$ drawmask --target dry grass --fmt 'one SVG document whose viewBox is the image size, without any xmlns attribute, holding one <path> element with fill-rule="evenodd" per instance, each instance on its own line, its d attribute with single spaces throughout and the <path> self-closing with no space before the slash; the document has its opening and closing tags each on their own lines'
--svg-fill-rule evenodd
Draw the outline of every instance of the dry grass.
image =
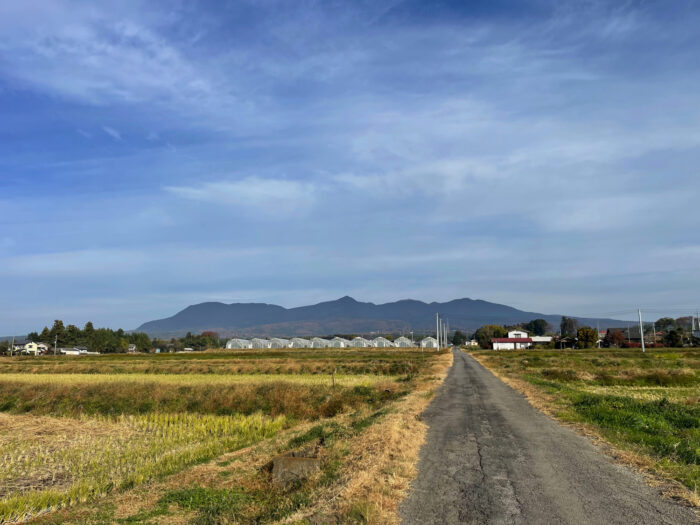
<svg viewBox="0 0 700 525">
<path fill-rule="evenodd" d="M 418 452 L 426 431 L 418 418 L 451 361 L 451 354 L 392 351 L 390 358 L 356 351 L 362 361 L 359 376 L 336 375 L 336 388 L 330 388 L 330 377 L 311 373 L 298 376 L 262 375 L 227 378 L 221 374 L 206 373 L 188 377 L 146 372 L 84 374 L 0 374 L 0 410 L 31 410 L 31 414 L 0 415 L 0 444 L 7 451 L 21 444 L 9 436 L 16 432 L 22 437 L 21 448 L 4 458 L 24 468 L 24 477 L 32 483 L 22 488 L 13 474 L 13 495 L 42 492 L 45 480 L 36 474 L 42 467 L 31 458 L 58 457 L 69 449 L 72 459 L 95 457 L 87 469 L 69 470 L 65 480 L 55 475 L 64 459 L 53 465 L 52 488 L 60 492 L 71 488 L 79 475 L 103 465 L 111 472 L 110 460 L 121 457 L 125 438 L 134 451 L 140 442 L 150 451 L 153 440 L 168 451 L 173 438 L 176 452 L 206 442 L 206 450 L 185 460 L 137 474 L 134 489 L 119 481 L 107 496 L 83 484 L 65 509 L 56 509 L 57 500 L 33 508 L 35 517 L 44 508 L 54 511 L 36 518 L 39 523 L 111 523 L 121 520 L 155 523 L 287 522 L 294 513 L 345 522 L 359 516 L 377 523 L 397 523 L 396 508 L 415 473 Z M 174 417 L 186 418 L 190 426 L 212 425 L 226 414 L 243 414 L 258 410 L 270 415 L 283 414 L 290 428 L 274 428 L 277 433 L 259 444 L 202 465 L 182 469 L 188 464 L 221 454 L 220 437 L 215 433 L 188 438 L 168 423 L 163 431 L 159 422 Z M 270 474 L 263 468 L 275 454 L 312 442 L 322 447 L 323 472 L 290 491 L 279 490 L 270 483 Z M 118 463 L 130 474 L 140 455 L 129 455 Z M 354 366 L 349 356 L 353 351 L 338 357 L 338 361 Z M 313 368 L 313 352 L 308 352 L 304 366 Z M 247 352 L 245 359 L 264 359 L 255 352 Z M 253 368 L 272 370 L 263 363 L 252 363 Z M 401 370 L 399 378 L 381 372 Z M 58 414 L 74 416 L 70 418 L 48 417 Z M 28 360 L 22 366 L 41 366 Z M 137 424 L 145 417 L 149 424 Z M 124 366 L 124 358 L 114 359 Z"/>
<path fill-rule="evenodd" d="M 208 374 L 174 374 L 162 375 L 133 373 L 129 374 L 38 374 L 12 373 L 10 374 L 0 374 L 0 383 L 23 383 L 47 385 L 91 385 L 120 383 L 187 386 L 208 385 L 266 384 L 275 383 L 289 383 L 297 385 L 314 385 L 331 386 L 334 380 L 337 386 L 351 387 L 356 386 L 370 386 L 380 382 L 397 379 L 392 376 L 365 375 L 319 374 L 242 374 L 230 375 Z"/>
<path fill-rule="evenodd" d="M 349 453 L 340 478 L 335 483 L 319 494 L 314 505 L 285 519 L 283 523 L 291 523 L 311 517 L 322 522 L 326 519 L 339 519 L 343 522 L 355 519 L 369 523 L 389 525 L 399 523 L 398 508 L 417 472 L 416 467 L 419 451 L 425 440 L 427 426 L 420 419 L 420 415 L 430 402 L 434 391 L 442 382 L 453 359 L 452 353 L 447 352 L 437 358 L 427 379 L 419 384 L 411 394 L 393 404 L 391 412 L 348 444 Z"/>
</svg>

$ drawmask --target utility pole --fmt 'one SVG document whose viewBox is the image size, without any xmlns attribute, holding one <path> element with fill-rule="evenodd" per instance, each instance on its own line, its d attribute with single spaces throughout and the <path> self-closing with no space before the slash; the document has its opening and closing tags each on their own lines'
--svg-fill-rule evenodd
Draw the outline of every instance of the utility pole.
<svg viewBox="0 0 700 525">
<path fill-rule="evenodd" d="M 57 333 L 55 337 L 54 352 L 54 356 L 58 355 L 57 354 Z"/>
<path fill-rule="evenodd" d="M 600 348 L 600 335 L 599 320 L 597 320 L 597 347 Z"/>
<path fill-rule="evenodd" d="M 654 346 L 656 346 L 657 342 L 656 335 L 655 322 L 652 323 L 653 334 L 653 338 Z"/>
<path fill-rule="evenodd" d="M 15 337 L 13 335 L 12 342 L 10 348 L 10 357 L 13 357 L 14 345 L 15 341 Z"/>
<path fill-rule="evenodd" d="M 440 346 L 440 326 L 439 315 L 440 314 L 436 313 L 436 330 L 437 348 L 439 352 Z"/>
<path fill-rule="evenodd" d="M 644 336 L 643 325 L 641 309 L 638 309 L 639 322 L 640 330 L 641 347 L 643 354 L 645 351 L 645 347 Z"/>
<path fill-rule="evenodd" d="M 630 328 L 630 324 L 628 321 L 628 343 L 632 342 L 631 341 Z"/>
</svg>

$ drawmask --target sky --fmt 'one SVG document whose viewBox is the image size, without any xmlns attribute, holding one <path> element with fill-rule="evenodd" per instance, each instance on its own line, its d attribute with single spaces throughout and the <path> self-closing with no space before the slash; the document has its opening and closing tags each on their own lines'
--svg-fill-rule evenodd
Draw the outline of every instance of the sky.
<svg viewBox="0 0 700 525">
<path fill-rule="evenodd" d="M 292 307 L 350 295 L 359 300 L 383 302 L 409 298 L 436 302 L 469 296 L 542 313 L 627 318 L 638 307 L 650 318 L 691 313 L 699 307 L 700 269 L 700 4 L 692 1 L 506 1 L 463 2 L 378 0 L 349 2 L 248 0 L 195 2 L 25 0 L 0 4 L 0 335 L 39 330 L 55 319 L 129 329 L 202 301 L 274 303 Z"/>
</svg>

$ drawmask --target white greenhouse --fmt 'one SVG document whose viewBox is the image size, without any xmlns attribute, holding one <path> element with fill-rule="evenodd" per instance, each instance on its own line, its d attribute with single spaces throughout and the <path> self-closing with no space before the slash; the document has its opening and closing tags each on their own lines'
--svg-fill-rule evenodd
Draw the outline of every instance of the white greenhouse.
<svg viewBox="0 0 700 525">
<path fill-rule="evenodd" d="M 436 338 L 431 337 L 427 337 L 422 340 L 421 341 L 421 347 L 424 348 L 433 348 L 437 349 L 438 347 L 438 342 Z"/>
<path fill-rule="evenodd" d="M 271 348 L 270 340 L 258 338 L 254 338 L 249 342 L 251 342 L 252 348 L 259 349 L 266 349 Z"/>
<path fill-rule="evenodd" d="M 287 348 L 290 346 L 290 342 L 288 339 L 278 338 L 271 338 L 270 341 L 270 348 L 274 348 L 276 349 L 283 348 Z"/>
<path fill-rule="evenodd" d="M 351 348 L 352 347 L 360 347 L 364 348 L 366 347 L 370 347 L 372 343 L 368 340 L 362 337 L 355 337 L 350 343 Z"/>
<path fill-rule="evenodd" d="M 311 343 L 309 340 L 301 338 L 291 338 L 290 348 L 309 348 L 311 347 Z"/>
<path fill-rule="evenodd" d="M 327 340 L 319 337 L 315 337 L 311 339 L 311 347 L 314 348 L 325 348 L 330 346 L 330 341 Z"/>
<path fill-rule="evenodd" d="M 330 342 L 330 346 L 336 348 L 344 348 L 350 346 L 350 341 L 346 339 L 339 337 L 334 337 Z"/>
<path fill-rule="evenodd" d="M 415 346 L 414 342 L 409 339 L 409 338 L 402 336 L 401 336 L 394 341 L 394 346 L 407 348 Z"/>
<path fill-rule="evenodd" d="M 248 349 L 252 348 L 252 344 L 250 340 L 234 338 L 227 341 L 226 346 L 227 349 Z"/>
<path fill-rule="evenodd" d="M 376 337 L 372 342 L 372 346 L 378 348 L 382 348 L 393 347 L 394 345 L 392 342 L 387 339 L 383 337 Z"/>
</svg>

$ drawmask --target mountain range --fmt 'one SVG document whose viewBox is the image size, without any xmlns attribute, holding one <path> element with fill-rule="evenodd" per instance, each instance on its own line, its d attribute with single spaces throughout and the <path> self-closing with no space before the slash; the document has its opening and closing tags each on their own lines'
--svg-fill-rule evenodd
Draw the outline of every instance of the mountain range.
<svg viewBox="0 0 700 525">
<path fill-rule="evenodd" d="M 430 332 L 435 330 L 435 314 L 439 313 L 441 317 L 448 320 L 450 329 L 472 331 L 485 324 L 511 325 L 523 323 L 539 318 L 544 319 L 554 327 L 558 327 L 562 316 L 523 311 L 506 305 L 466 298 L 441 303 L 435 302 L 428 303 L 410 299 L 382 304 L 358 301 L 346 296 L 339 299 L 306 306 L 290 308 L 264 303 L 233 303 L 207 302 L 189 306 L 170 317 L 144 323 L 136 330 L 158 337 L 178 337 L 190 332 L 215 331 L 222 337 L 236 336 L 253 337 L 279 336 L 284 337 L 341 334 L 352 334 Z M 598 323 L 601 329 L 611 326 L 619 326 L 622 321 L 610 319 L 595 319 L 577 318 L 579 323 L 594 326 Z"/>
</svg>

